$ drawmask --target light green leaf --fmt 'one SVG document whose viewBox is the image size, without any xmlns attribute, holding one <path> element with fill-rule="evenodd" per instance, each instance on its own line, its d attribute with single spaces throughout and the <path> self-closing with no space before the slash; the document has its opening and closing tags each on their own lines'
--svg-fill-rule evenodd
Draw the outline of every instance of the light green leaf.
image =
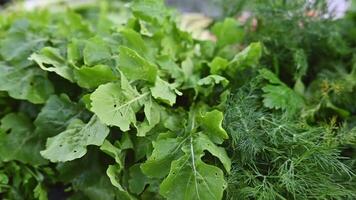
<svg viewBox="0 0 356 200">
<path fill-rule="evenodd" d="M 117 165 L 109 165 L 109 166 L 106 172 L 112 184 L 119 189 L 119 190 L 124 191 L 123 187 L 121 186 L 119 178 L 119 174 L 120 174 L 123 168 L 121 167 L 123 166 Z"/>
<path fill-rule="evenodd" d="M 185 200 L 189 199 L 212 200 L 221 200 L 223 196 L 223 192 L 227 186 L 227 184 L 224 179 L 224 176 L 222 170 L 214 166 L 206 164 L 200 160 L 196 160 L 195 163 L 191 163 L 191 157 L 187 155 L 181 157 L 181 158 L 172 162 L 172 166 L 169 175 L 165 178 L 160 186 L 160 192 L 163 196 L 169 200 Z"/>
<path fill-rule="evenodd" d="M 292 114 L 303 107 L 304 103 L 303 99 L 293 90 L 287 86 L 285 85 L 268 85 L 261 88 L 264 92 L 263 96 L 264 98 L 263 102 L 265 106 L 269 108 L 280 109 L 284 110 Z"/>
<path fill-rule="evenodd" d="M 224 148 L 216 146 L 210 139 L 208 136 L 202 133 L 196 133 L 189 136 L 184 139 L 178 138 L 171 138 L 170 134 L 166 133 L 159 136 L 157 141 L 153 142 L 154 149 L 151 156 L 141 166 L 143 173 L 149 176 L 156 177 L 164 177 L 167 173 L 167 168 L 171 167 L 168 175 L 163 181 L 160 186 L 160 194 L 169 199 L 221 199 L 223 192 L 226 187 L 226 183 L 224 179 L 223 171 L 217 167 L 204 163 L 201 159 L 207 151 L 220 160 L 228 173 L 231 169 L 231 162 Z M 217 188 L 216 185 L 222 186 Z"/>
<path fill-rule="evenodd" d="M 161 56 L 157 58 L 156 61 L 159 65 L 161 69 L 161 72 L 164 72 L 168 76 L 174 78 L 178 85 L 182 82 L 184 81 L 184 73 L 182 69 L 174 62 L 172 60 L 169 56 Z"/>
<path fill-rule="evenodd" d="M 227 67 L 229 63 L 228 60 L 225 59 L 220 57 L 215 57 L 211 63 L 209 63 L 210 71 L 211 74 L 219 74 L 224 71 Z"/>
<path fill-rule="evenodd" d="M 178 156 L 181 151 L 180 148 L 182 144 L 180 139 L 176 138 L 166 138 L 164 139 L 158 140 L 153 142 L 153 145 L 154 149 L 151 156 L 148 158 L 146 162 L 141 165 L 141 170 L 142 168 L 143 173 L 150 177 L 154 177 L 161 178 L 167 175 L 169 171 L 171 164 L 172 161 Z"/>
<path fill-rule="evenodd" d="M 279 79 L 276 74 L 275 74 L 271 71 L 267 69 L 263 68 L 264 69 L 260 69 L 259 72 L 260 76 L 267 80 L 271 83 L 273 84 L 284 85 L 284 83 L 280 80 Z"/>
<path fill-rule="evenodd" d="M 102 124 L 96 116 L 93 116 L 87 124 L 84 124 L 82 121 L 78 120 L 73 121 L 68 127 L 67 130 L 55 136 L 48 139 L 46 145 L 46 150 L 41 151 L 41 155 L 46 158 L 54 162 L 63 162 L 73 160 L 84 156 L 87 151 L 86 147 L 89 145 L 94 145 L 99 146 L 103 144 L 104 140 L 107 136 L 109 134 L 109 130 L 106 126 Z"/>
<path fill-rule="evenodd" d="M 40 183 L 38 183 L 34 190 L 34 194 L 35 198 L 37 198 L 39 200 L 48 200 L 48 196 L 46 188 L 44 188 L 44 186 Z"/>
<path fill-rule="evenodd" d="M 259 42 L 254 42 L 256 43 L 252 43 L 242 51 L 236 55 L 235 56 L 230 62 L 228 67 L 227 70 L 230 76 L 235 77 L 236 75 L 237 70 L 242 70 L 249 67 L 256 67 L 262 55 L 262 44 Z"/>
<path fill-rule="evenodd" d="M 210 138 L 212 140 L 216 143 L 220 144 L 222 143 L 224 139 L 228 139 L 229 138 L 227 133 L 226 132 L 222 127 L 222 122 L 224 117 L 222 112 L 221 112 L 217 110 L 212 110 L 214 111 L 207 112 L 203 115 L 202 115 L 200 119 L 201 125 L 203 129 L 205 134 L 207 134 Z"/>
<path fill-rule="evenodd" d="M 4 162 L 15 160 L 25 163 L 33 165 L 39 165 L 44 164 L 47 162 L 40 156 L 39 152 L 41 149 L 43 144 L 41 139 L 38 135 L 33 133 L 34 128 L 32 124 L 30 119 L 25 115 L 21 113 L 17 114 L 11 113 L 1 119 L 0 134 L 0 160 Z"/>
<path fill-rule="evenodd" d="M 110 49 L 103 40 L 99 37 L 94 37 L 90 39 L 89 39 L 86 44 L 83 51 L 84 63 L 86 65 L 91 66 L 103 63 L 105 61 L 109 60 L 111 57 L 111 53 Z"/>
<path fill-rule="evenodd" d="M 122 162 L 121 159 L 121 149 L 120 149 L 112 144 L 107 140 L 104 140 L 103 144 L 100 146 L 100 150 L 101 150 L 110 156 L 110 157 L 114 158 L 116 163 L 120 165 L 122 167 L 124 167 Z"/>
<path fill-rule="evenodd" d="M 92 67 L 83 66 L 80 68 L 74 70 L 74 76 L 79 86 L 90 89 L 98 87 L 99 85 L 107 83 L 118 79 L 114 74 L 112 70 L 109 66 L 103 65 L 96 65 Z"/>
<path fill-rule="evenodd" d="M 122 46 L 120 46 L 119 51 L 120 52 L 119 59 L 119 65 L 118 67 L 129 80 L 145 80 L 149 82 L 154 83 L 156 79 L 157 73 L 157 66 L 149 62 L 149 61 L 142 57 L 135 51 L 129 48 Z"/>
<path fill-rule="evenodd" d="M 219 147 L 213 143 L 209 137 L 204 134 L 200 133 L 198 137 L 194 140 L 194 150 L 197 152 L 202 152 L 206 150 L 207 151 L 211 153 L 211 154 L 219 159 L 228 173 L 230 172 L 231 168 L 231 161 L 223 147 Z"/>
<path fill-rule="evenodd" d="M 88 21 L 84 19 L 83 15 L 77 12 L 73 9 L 67 9 L 65 13 L 62 13 L 65 15 L 60 16 L 60 20 L 55 24 L 58 25 L 57 33 L 59 37 L 64 37 L 69 39 L 67 40 L 70 40 L 74 38 L 88 38 L 92 37 L 94 33 L 92 31 L 91 26 L 88 22 Z M 61 13 L 57 13 L 55 14 L 59 14 Z"/>
<path fill-rule="evenodd" d="M 207 97 L 210 95 L 214 94 L 215 88 L 216 85 L 221 84 L 223 88 L 227 86 L 229 82 L 226 78 L 219 75 L 210 75 L 208 76 L 203 78 L 197 81 L 197 85 L 194 89 L 196 93 L 197 96 L 199 93 L 205 95 L 203 96 Z"/>
<path fill-rule="evenodd" d="M 67 64 L 65 58 L 62 57 L 59 50 L 51 47 L 45 47 L 38 53 L 36 53 L 32 54 L 29 58 L 29 60 L 35 61 L 40 67 L 42 69 L 46 71 L 53 72 L 54 72 L 66 79 L 72 82 L 74 82 L 73 73 L 73 69 L 70 68 Z M 50 65 L 51 67 L 48 66 Z"/>
<path fill-rule="evenodd" d="M 212 28 L 212 32 L 216 35 L 217 39 L 217 43 L 220 47 L 233 44 L 242 41 L 244 37 L 244 30 L 235 19 L 230 18 L 226 18 L 223 22 L 219 22 L 215 24 Z"/>
<path fill-rule="evenodd" d="M 43 47 L 44 44 L 48 39 L 44 37 L 39 34 L 33 34 L 33 31 L 31 30 L 29 21 L 25 19 L 21 19 L 12 23 L 10 30 L 6 34 L 1 36 L 0 45 L 0 54 L 6 61 L 10 61 L 17 66 L 28 66 L 31 62 L 27 58 L 35 51 Z"/>
<path fill-rule="evenodd" d="M 143 56 L 144 56 L 147 54 L 148 50 L 147 45 L 146 47 L 145 42 L 142 38 L 140 34 L 135 31 L 131 29 L 126 28 L 120 32 L 122 34 L 124 41 L 123 41 L 124 43 L 123 44 L 129 48 L 135 51 L 139 54 Z"/>
<path fill-rule="evenodd" d="M 304 102 L 303 98 L 281 81 L 279 79 L 274 73 L 266 69 L 261 69 L 260 71 L 259 69 L 260 76 L 267 80 L 272 84 L 268 84 L 262 88 L 264 92 L 263 96 L 264 98 L 263 102 L 265 107 L 277 109 L 281 109 L 287 112 L 288 115 L 292 115 L 294 114 L 304 106 Z"/>
<path fill-rule="evenodd" d="M 108 125 L 118 126 L 122 131 L 126 131 L 130 129 L 130 123 L 136 124 L 136 118 L 135 114 L 142 106 L 141 102 L 149 95 L 149 91 L 140 95 L 136 90 L 131 87 L 127 81 L 124 76 L 121 76 L 121 84 L 117 83 L 108 83 L 104 85 L 99 86 L 92 94 L 90 98 L 92 102 L 92 110 L 100 119 L 104 123 Z"/>
<path fill-rule="evenodd" d="M 47 78 L 46 73 L 41 70 L 37 68 L 30 67 L 26 68 L 17 68 L 10 66 L 4 64 L 0 62 L 0 91 L 7 91 L 10 96 L 16 99 L 27 100 L 33 103 L 37 104 L 44 103 L 54 91 L 52 84 Z"/>
<path fill-rule="evenodd" d="M 178 109 L 171 110 L 171 112 L 168 112 L 166 109 L 166 112 L 162 112 L 163 116 L 162 115 L 162 120 L 164 127 L 173 132 L 178 132 L 184 129 L 185 125 L 186 124 L 188 120 L 187 117 L 187 113 L 184 112 L 184 109 L 180 108 Z"/>
<path fill-rule="evenodd" d="M 135 1 L 135 2 L 132 6 L 132 10 L 134 15 L 138 18 L 146 21 L 153 22 L 157 22 L 162 23 L 163 21 L 166 17 L 168 12 L 162 0 L 143 0 L 141 1 Z"/>
<path fill-rule="evenodd" d="M 109 165 L 109 166 L 106 172 L 108 177 L 109 177 L 110 181 L 118 190 L 120 199 L 125 200 L 134 200 L 137 198 L 135 198 L 131 195 L 129 193 L 120 183 L 120 175 L 123 169 L 121 166 L 117 165 Z"/>
<path fill-rule="evenodd" d="M 173 87 L 167 82 L 163 80 L 158 77 L 154 86 L 150 88 L 152 95 L 154 98 L 168 104 L 168 105 L 172 106 L 175 104 L 176 100 L 176 94 Z"/>
<path fill-rule="evenodd" d="M 9 178 L 4 172 L 0 172 L 0 184 L 2 184 L 7 185 L 9 182 Z"/>
<path fill-rule="evenodd" d="M 145 102 L 144 107 L 144 112 L 147 120 L 149 124 L 156 124 L 160 117 L 159 114 L 159 105 L 157 105 L 150 97 L 150 100 Z"/>
<path fill-rule="evenodd" d="M 68 63 L 69 63 L 75 66 L 79 63 L 82 62 L 83 56 L 83 50 L 85 46 L 86 42 L 85 40 L 80 40 L 73 38 L 69 44 L 67 46 L 67 57 Z"/>
<path fill-rule="evenodd" d="M 206 77 L 199 80 L 197 83 L 199 86 L 208 85 L 213 85 L 221 83 L 224 86 L 226 86 L 229 82 L 226 78 L 218 75 L 210 75 Z"/>
<path fill-rule="evenodd" d="M 302 77 L 306 75 L 308 68 L 308 58 L 304 50 L 302 49 L 297 49 L 294 53 L 293 58 L 295 65 L 296 70 L 294 76 L 295 80 L 302 79 Z"/>
<path fill-rule="evenodd" d="M 161 107 L 155 102 L 150 98 L 146 101 L 144 105 L 144 112 L 146 117 L 142 123 L 136 125 L 137 131 L 137 136 L 143 137 L 148 132 L 157 125 L 160 121 L 160 115 Z"/>
<path fill-rule="evenodd" d="M 194 74 L 195 68 L 194 64 L 192 60 L 192 59 L 188 57 L 188 58 L 184 60 L 181 64 L 181 66 L 184 76 L 184 82 L 183 89 L 190 88 L 195 88 L 199 79 L 200 79 L 200 75 L 199 77 L 195 72 Z"/>
</svg>

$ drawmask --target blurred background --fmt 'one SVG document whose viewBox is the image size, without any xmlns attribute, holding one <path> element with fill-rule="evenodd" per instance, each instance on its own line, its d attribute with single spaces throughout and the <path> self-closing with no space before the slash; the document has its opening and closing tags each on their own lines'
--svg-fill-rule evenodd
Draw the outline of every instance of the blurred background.
<svg viewBox="0 0 356 200">
<path fill-rule="evenodd" d="M 178 9 L 180 11 L 184 13 L 190 13 L 195 12 L 202 13 L 207 16 L 215 18 L 220 18 L 235 12 L 242 8 L 248 0 L 166 0 L 167 4 Z M 26 0 L 22 1 L 10 0 L 0 0 L 0 4 L 3 5 L 10 2 L 23 2 L 26 8 L 31 9 L 47 5 L 54 3 L 62 2 L 77 3 L 85 3 L 93 0 Z M 350 0 L 328 0 L 328 11 L 336 17 L 342 17 L 350 4 Z M 313 0 L 309 0 L 310 2 L 315 1 Z"/>
</svg>

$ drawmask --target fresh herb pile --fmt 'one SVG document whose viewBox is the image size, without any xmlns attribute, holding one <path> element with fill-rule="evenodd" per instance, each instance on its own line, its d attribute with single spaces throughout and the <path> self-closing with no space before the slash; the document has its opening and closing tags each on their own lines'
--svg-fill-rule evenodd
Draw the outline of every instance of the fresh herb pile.
<svg viewBox="0 0 356 200">
<path fill-rule="evenodd" d="M 162 0 L 139 0 L 134 2 L 102 1 L 69 7 L 59 5 L 34 11 L 11 7 L 0 12 L 0 199 L 73 199 L 90 199 L 94 200 L 129 199 L 216 200 L 225 199 L 356 199 L 356 67 L 355 58 L 356 9 L 352 7 L 345 17 L 335 20 L 325 15 L 325 2 L 315 1 L 306 7 L 304 1 L 241 1 L 237 7 L 250 10 L 250 16 L 242 22 L 227 16 L 208 27 L 215 40 L 201 40 L 182 30 L 177 23 L 178 13 L 166 7 Z M 240 15 L 241 10 L 228 8 L 225 1 L 226 14 Z"/>
</svg>

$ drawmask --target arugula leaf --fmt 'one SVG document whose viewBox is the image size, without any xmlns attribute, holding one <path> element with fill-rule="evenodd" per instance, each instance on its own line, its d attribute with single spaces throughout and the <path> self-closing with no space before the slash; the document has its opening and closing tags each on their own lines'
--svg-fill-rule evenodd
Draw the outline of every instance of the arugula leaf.
<svg viewBox="0 0 356 200">
<path fill-rule="evenodd" d="M 119 65 L 118 67 L 121 72 L 130 80 L 145 80 L 151 83 L 154 83 L 156 79 L 157 73 L 157 66 L 151 63 L 147 60 L 142 57 L 135 51 L 129 48 L 120 45 L 119 50 L 120 53 L 119 58 Z"/>
<path fill-rule="evenodd" d="M 103 62 L 108 60 L 111 59 L 111 53 L 110 49 L 107 45 L 107 43 L 103 41 L 104 40 L 99 37 L 96 37 L 92 38 L 87 41 L 83 50 L 83 54 L 84 64 L 91 66 L 103 63 Z"/>
<path fill-rule="evenodd" d="M 77 66 L 82 64 L 83 60 L 83 51 L 86 44 L 86 40 L 76 39 L 78 38 L 73 38 L 70 43 L 68 43 L 66 51 L 68 63 L 74 66 Z"/>
<path fill-rule="evenodd" d="M 29 20 L 23 19 L 19 19 L 14 21 L 7 33 L 1 37 L 0 44 L 0 55 L 7 61 L 11 61 L 11 63 L 16 64 L 20 66 L 27 66 L 31 64 L 26 58 L 30 56 L 33 51 L 40 49 L 44 46 L 44 44 L 48 39 L 45 37 L 41 37 L 41 34 L 33 31 Z"/>
<path fill-rule="evenodd" d="M 225 18 L 223 22 L 219 22 L 215 24 L 212 28 L 212 32 L 216 35 L 217 39 L 217 42 L 218 46 L 222 47 L 227 45 L 231 45 L 235 43 L 240 42 L 243 40 L 244 36 L 244 31 L 237 21 L 231 18 Z"/>
<path fill-rule="evenodd" d="M 80 68 L 74 70 L 74 76 L 79 86 L 89 89 L 96 88 L 101 85 L 118 79 L 114 74 L 112 69 L 109 66 L 105 65 L 96 65 L 92 67 L 83 66 Z"/>
<path fill-rule="evenodd" d="M 160 124 L 159 123 L 161 119 L 161 112 L 162 108 L 150 98 L 144 104 L 144 113 L 146 117 L 143 122 L 135 125 L 137 130 L 137 136 L 141 136 L 140 137 L 144 136 L 158 124 Z"/>
<path fill-rule="evenodd" d="M 228 85 L 229 81 L 224 77 L 217 75 L 210 75 L 206 77 L 199 80 L 198 80 L 197 84 L 200 86 L 213 85 L 221 83 L 225 86 Z"/>
<path fill-rule="evenodd" d="M 163 0 L 140 0 L 142 1 L 137 1 L 132 5 L 132 9 L 133 13 L 137 18 L 145 20 L 151 22 L 155 22 L 162 23 L 165 18 L 167 15 L 167 10 L 165 6 L 164 5 Z"/>
<path fill-rule="evenodd" d="M 231 162 L 224 149 L 215 145 L 206 135 L 200 133 L 184 138 L 167 138 L 163 137 L 153 144 L 154 149 L 151 156 L 147 160 L 141 167 L 142 171 L 147 175 L 153 177 L 163 177 L 167 175 L 169 167 L 170 169 L 169 174 L 163 181 L 160 186 L 160 193 L 167 198 L 170 199 L 200 198 L 207 199 L 211 198 L 216 199 L 220 199 L 226 186 L 226 183 L 224 179 L 223 172 L 217 167 L 205 164 L 201 159 L 206 149 L 208 151 L 213 155 L 220 159 L 221 163 L 225 166 L 226 170 L 229 172 L 231 168 Z M 218 181 L 222 187 L 211 188 L 214 182 Z M 185 187 L 188 185 L 192 185 L 195 187 Z M 215 176 L 211 176 L 211 171 Z"/>
<path fill-rule="evenodd" d="M 122 166 L 120 167 L 123 167 L 121 151 L 122 150 L 112 144 L 107 140 L 104 140 L 104 141 L 100 147 L 100 151 L 101 150 L 116 160 L 114 161 Z"/>
<path fill-rule="evenodd" d="M 221 57 L 215 57 L 211 63 L 209 63 L 210 71 L 211 74 L 219 74 L 224 71 L 225 71 L 226 67 L 227 68 L 229 63 L 228 60 L 225 59 Z"/>
<path fill-rule="evenodd" d="M 206 164 L 200 160 L 195 161 L 195 163 L 190 163 L 191 158 L 187 155 L 177 160 L 172 162 L 172 165 L 170 173 L 166 179 L 164 179 L 160 187 L 160 193 L 169 200 L 173 199 L 177 200 L 190 199 L 208 199 L 217 200 L 222 199 L 223 192 L 227 185 L 223 177 L 223 172 L 218 168 L 214 166 Z"/>
<path fill-rule="evenodd" d="M 109 165 L 106 171 L 106 173 L 109 178 L 112 185 L 119 189 L 118 193 L 119 193 L 120 197 L 124 199 L 135 199 L 122 185 L 120 179 L 121 181 L 121 175 L 124 169 L 124 163 L 125 155 L 122 150 L 126 148 L 122 148 L 124 145 L 121 146 L 121 148 L 115 146 L 110 143 L 109 141 L 105 140 L 103 144 L 100 148 L 103 151 L 115 159 L 116 164 L 112 165 Z"/>
<path fill-rule="evenodd" d="M 119 198 L 115 187 L 111 184 L 110 180 L 105 171 L 106 171 L 107 166 L 103 165 L 100 159 L 100 154 L 96 151 L 89 151 L 84 157 L 70 162 L 66 162 L 57 164 L 56 169 L 59 173 L 57 179 L 62 182 L 66 184 L 70 183 L 72 187 L 67 190 L 75 194 L 71 196 L 80 195 L 80 199 L 99 200 L 114 200 Z"/>
<path fill-rule="evenodd" d="M 68 96 L 64 95 L 58 96 L 54 95 L 49 98 L 46 103 L 38 114 L 33 124 L 36 126 L 36 133 L 46 137 L 53 136 L 65 130 L 70 123 L 75 119 L 79 118 L 82 113 L 79 106 L 71 101 Z"/>
<path fill-rule="evenodd" d="M 148 48 L 145 43 L 145 42 L 139 33 L 138 33 L 132 29 L 130 29 L 126 28 L 120 32 L 122 34 L 123 38 L 123 45 L 135 51 L 140 55 L 144 56 L 148 56 Z"/>
<path fill-rule="evenodd" d="M 172 106 L 175 104 L 176 100 L 176 94 L 173 87 L 167 82 L 159 78 L 158 77 L 154 86 L 150 88 L 152 95 L 155 99 L 160 100 L 165 103 L 166 103 L 171 106 Z"/>
<path fill-rule="evenodd" d="M 121 83 L 108 83 L 100 86 L 92 93 L 90 98 L 91 100 L 92 110 L 100 119 L 104 124 L 118 126 L 122 131 L 126 131 L 130 129 L 130 123 L 136 124 L 136 118 L 135 113 L 142 107 L 142 103 L 149 95 L 149 91 L 142 94 L 138 93 L 137 89 L 132 88 L 124 76 L 122 74 L 121 79 Z"/>
<path fill-rule="evenodd" d="M 39 183 L 35 188 L 34 191 L 34 197 L 39 199 L 40 200 L 48 200 L 48 193 L 46 189 L 43 185 Z"/>
<path fill-rule="evenodd" d="M 162 178 L 168 174 L 171 163 L 180 153 L 180 148 L 182 144 L 182 139 L 180 138 L 168 138 L 159 140 L 153 142 L 153 145 L 154 149 L 151 155 L 144 164 L 141 165 L 142 172 L 149 176 L 152 177 Z"/>
<path fill-rule="evenodd" d="M 29 58 L 29 60 L 32 60 L 36 62 L 43 70 L 56 73 L 64 78 L 70 80 L 68 81 L 74 82 L 73 73 L 72 69 L 67 65 L 65 58 L 62 57 L 59 50 L 51 47 L 44 47 L 38 54 L 36 53 L 32 54 Z M 54 67 L 46 67 L 50 65 Z"/>
<path fill-rule="evenodd" d="M 30 67 L 28 68 L 19 68 L 5 64 L 0 62 L 0 91 L 7 91 L 10 96 L 16 99 L 27 100 L 33 103 L 38 104 L 44 103 L 48 99 L 50 95 L 54 93 L 54 89 L 52 84 L 47 78 L 46 73 L 39 69 Z"/>
<path fill-rule="evenodd" d="M 39 152 L 42 147 L 41 137 L 33 132 L 34 128 L 29 118 L 25 114 L 21 113 L 10 113 L 1 119 L 0 134 L 0 159 L 4 162 L 15 160 L 19 161 L 36 166 L 47 163 L 40 155 Z"/>
<path fill-rule="evenodd" d="M 130 177 L 129 182 L 129 187 L 130 191 L 134 193 L 134 194 L 138 194 L 142 193 L 147 185 L 152 184 L 152 182 L 153 180 L 144 175 L 140 167 L 140 164 L 133 165 L 135 166 L 130 167 L 129 173 Z"/>
<path fill-rule="evenodd" d="M 131 195 L 123 188 L 119 182 L 118 177 L 119 172 L 122 170 L 120 166 L 116 165 L 109 165 L 107 172 L 106 172 L 112 184 L 113 185 L 120 190 L 118 192 L 121 199 L 126 200 L 134 200 L 137 198 L 135 198 Z"/>
<path fill-rule="evenodd" d="M 69 41 L 73 38 L 83 38 L 87 39 L 94 36 L 93 24 L 92 23 L 94 22 L 89 22 L 89 20 L 85 20 L 85 17 L 76 10 L 70 9 L 66 9 L 66 11 L 61 13 L 57 13 L 57 17 L 61 18 L 60 19 L 59 21 L 58 18 L 56 22 L 57 28 L 54 30 L 59 32 L 58 33 L 57 37 L 60 38 L 66 38 L 68 42 Z"/>
<path fill-rule="evenodd" d="M 109 130 L 106 126 L 102 124 L 96 116 L 93 116 L 87 124 L 85 124 L 79 120 L 75 120 L 68 126 L 67 130 L 53 137 L 47 139 L 46 148 L 45 150 L 41 151 L 41 155 L 52 162 L 63 162 L 73 160 L 81 157 L 85 155 L 87 151 L 86 147 L 89 145 L 94 145 L 99 146 L 103 144 L 104 140 L 107 136 L 109 134 Z"/>
<path fill-rule="evenodd" d="M 156 61 L 160 67 L 161 68 L 160 72 L 163 74 L 164 73 L 170 78 L 174 78 L 177 85 L 180 85 L 184 80 L 184 74 L 183 69 L 178 66 L 169 56 L 160 56 Z"/>
<path fill-rule="evenodd" d="M 236 74 L 237 70 L 242 70 L 248 67 L 256 67 L 262 55 L 262 44 L 259 42 L 254 42 L 256 43 L 252 43 L 242 51 L 235 55 L 233 59 L 230 62 L 228 67 L 227 68 L 228 73 L 230 76 L 234 76 Z"/>
<path fill-rule="evenodd" d="M 204 131 L 211 139 L 213 141 L 216 143 L 221 144 L 224 140 L 229 138 L 226 132 L 223 128 L 222 125 L 223 117 L 223 113 L 217 110 L 212 110 L 214 111 L 207 112 L 201 116 L 200 121 L 201 121 L 201 125 Z"/>
</svg>

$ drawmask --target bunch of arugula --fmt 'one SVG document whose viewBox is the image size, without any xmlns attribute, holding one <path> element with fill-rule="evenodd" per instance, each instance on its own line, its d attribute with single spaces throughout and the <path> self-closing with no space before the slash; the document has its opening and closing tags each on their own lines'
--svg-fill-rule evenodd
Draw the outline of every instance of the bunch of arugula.
<svg viewBox="0 0 356 200">
<path fill-rule="evenodd" d="M 146 0 L 127 4 L 129 9 L 123 4 L 116 5 L 103 1 L 99 5 L 66 10 L 59 9 L 16 13 L 4 11 L 0 21 L 0 80 L 1 102 L 0 151 L 2 184 L 0 189 L 4 199 L 46 199 L 64 188 L 66 196 L 70 199 L 217 199 L 222 199 L 227 184 L 224 176 L 230 172 L 231 162 L 222 144 L 229 137 L 222 126 L 224 102 L 229 92 L 229 80 L 240 69 L 256 65 L 261 53 L 261 44 L 255 43 L 241 52 L 238 48 L 226 54 L 224 50 L 241 40 L 234 34 L 242 32 L 236 21 L 230 20 L 217 24 L 214 30 L 219 42 L 193 40 L 189 33 L 179 30 L 175 21 L 176 14 L 165 7 L 162 1 Z M 230 31 L 228 37 L 223 33 Z"/>
<path fill-rule="evenodd" d="M 0 194 L 3 199 L 51 199 L 59 195 L 67 199 L 259 199 L 355 199 L 355 158 L 353 154 L 356 140 L 354 103 L 356 71 L 352 58 L 356 38 L 344 29 L 354 23 L 354 15 L 352 11 L 346 17 L 338 20 L 319 17 L 311 18 L 304 15 L 311 8 L 321 13 L 325 11 L 325 4 L 316 0 L 307 8 L 304 1 L 241 1 L 235 9 L 225 6 L 229 15 L 242 10 L 245 3 L 252 12 L 250 20 L 242 24 L 232 18 L 225 18 L 210 27 L 217 41 L 199 41 L 178 27 L 176 20 L 178 14 L 166 8 L 162 0 L 139 0 L 128 3 L 107 0 L 64 9 L 62 5 L 34 12 L 8 9 L 0 14 Z"/>
</svg>

